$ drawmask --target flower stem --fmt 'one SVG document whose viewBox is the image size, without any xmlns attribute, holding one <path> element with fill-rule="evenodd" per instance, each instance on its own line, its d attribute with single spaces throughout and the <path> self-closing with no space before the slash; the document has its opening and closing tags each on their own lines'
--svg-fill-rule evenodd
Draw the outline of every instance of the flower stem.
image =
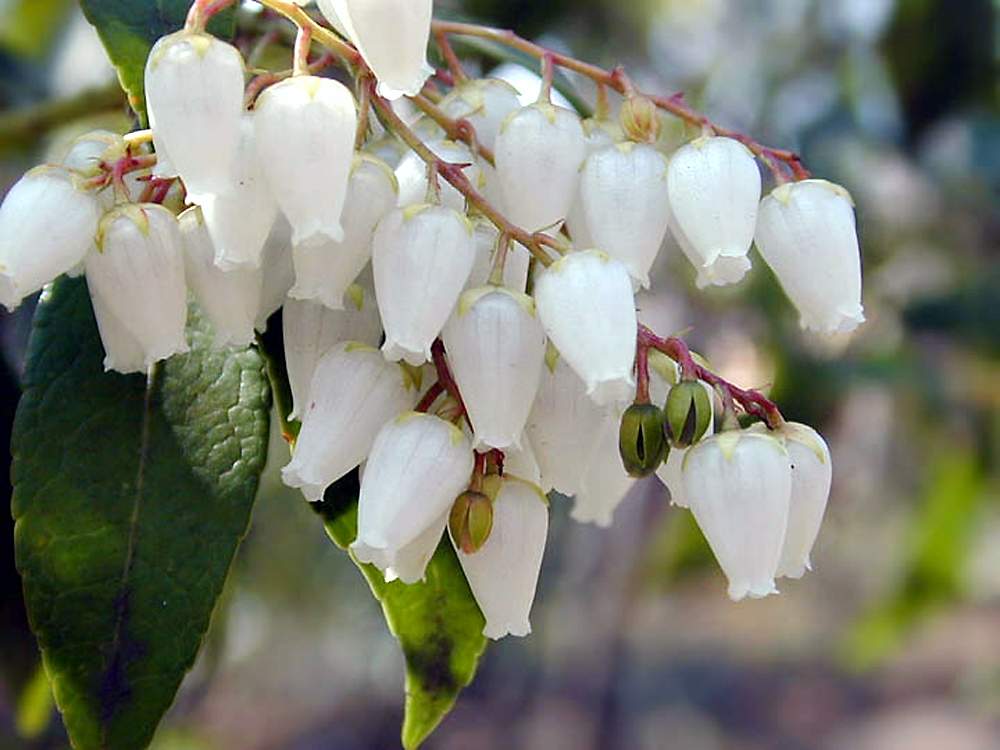
<svg viewBox="0 0 1000 750">
<path fill-rule="evenodd" d="M 439 382 L 450 397 L 456 401 L 460 410 L 460 415 L 468 415 L 458 387 L 451 372 L 446 359 L 444 346 L 442 340 L 439 338 L 434 341 L 432 348 L 432 360 L 436 370 Z"/>
<path fill-rule="evenodd" d="M 362 85 L 369 85 L 371 102 L 388 130 L 396 135 L 442 177 L 460 192 L 472 206 L 495 225 L 498 229 L 526 247 L 539 262 L 546 266 L 552 264 L 552 259 L 543 248 L 542 236 L 533 234 L 513 224 L 484 197 L 472 184 L 464 172 L 462 166 L 441 161 L 420 138 L 398 115 L 387 101 L 376 92 L 374 78 L 366 76 Z"/>
<path fill-rule="evenodd" d="M 600 67 L 551 50 L 521 37 L 512 31 L 465 23 L 439 20 L 432 23 L 435 34 L 452 34 L 482 38 L 516 49 L 543 61 L 551 61 L 552 65 L 573 71 L 590 79 L 600 86 L 605 86 L 623 95 L 634 95 L 640 93 L 621 67 L 610 71 Z M 749 136 L 716 124 L 686 104 L 681 93 L 670 96 L 646 96 L 659 108 L 699 128 L 704 128 L 717 135 L 732 138 L 741 142 L 772 171 L 777 181 L 787 181 L 787 176 L 778 163 L 784 164 L 797 181 L 811 176 L 803 165 L 799 156 L 791 151 L 772 148 L 758 142 Z"/>
<path fill-rule="evenodd" d="M 741 389 L 704 367 L 697 364 L 687 346 L 681 339 L 674 337 L 664 339 L 659 337 L 648 328 L 640 324 L 638 331 L 638 348 L 655 348 L 681 365 L 681 378 L 689 380 L 701 380 L 713 386 L 723 394 L 723 401 L 727 395 L 742 407 L 746 413 L 759 417 L 772 429 L 776 429 L 783 424 L 784 420 L 777 405 L 756 390 L 747 390 Z"/>
<path fill-rule="evenodd" d="M 453 79 L 453 85 L 462 83 L 467 80 L 467 76 L 458 57 L 451 45 L 446 33 L 439 31 L 435 33 L 435 40 L 443 58 L 447 65 Z"/>
<path fill-rule="evenodd" d="M 442 128 L 451 140 L 464 142 L 480 156 L 492 166 L 495 162 L 494 155 L 491 150 L 479 142 L 474 126 L 466 118 L 456 119 L 450 117 L 424 94 L 420 94 L 409 98 L 416 106 Z"/>
</svg>

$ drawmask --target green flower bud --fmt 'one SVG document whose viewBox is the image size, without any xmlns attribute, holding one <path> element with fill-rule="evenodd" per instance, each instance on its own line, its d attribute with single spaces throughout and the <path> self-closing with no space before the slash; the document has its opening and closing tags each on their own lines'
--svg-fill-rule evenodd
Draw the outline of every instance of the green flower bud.
<svg viewBox="0 0 1000 750">
<path fill-rule="evenodd" d="M 449 525 L 452 537 L 461 550 L 467 554 L 472 554 L 481 549 L 489 537 L 493 522 L 493 508 L 489 497 L 481 492 L 467 491 L 458 497 L 449 516 Z"/>
<path fill-rule="evenodd" d="M 702 438 L 710 425 L 713 416 L 710 396 L 705 387 L 698 381 L 681 381 L 670 390 L 664 409 L 666 434 L 675 448 L 687 448 Z"/>
<path fill-rule="evenodd" d="M 657 407 L 651 404 L 634 404 L 627 409 L 622 418 L 619 436 L 619 447 L 623 465 L 627 473 L 634 477 L 643 477 L 652 474 L 666 458 L 669 448 L 664 433 L 664 423 L 663 412 Z"/>
</svg>

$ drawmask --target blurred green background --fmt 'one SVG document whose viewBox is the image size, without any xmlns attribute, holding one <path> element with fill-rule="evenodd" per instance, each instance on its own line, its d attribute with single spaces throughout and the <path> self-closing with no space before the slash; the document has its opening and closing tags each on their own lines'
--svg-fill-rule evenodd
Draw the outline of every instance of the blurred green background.
<svg viewBox="0 0 1000 750">
<path fill-rule="evenodd" d="M 606 532 L 568 521 L 566 501 L 556 500 L 531 637 L 491 645 L 476 680 L 427 746 L 441 748 L 758 750 L 986 749 L 1000 747 L 1000 115 L 998 78 L 1000 2 L 978 0 L 438 0 L 438 12 L 498 24 L 600 64 L 624 63 L 641 88 L 666 93 L 681 90 L 716 121 L 748 131 L 770 145 L 799 149 L 815 174 L 844 184 L 855 196 L 864 252 L 866 325 L 850 339 L 818 340 L 799 333 L 795 314 L 761 262 L 738 287 L 698 294 L 676 247 L 663 250 L 653 293 L 640 298 L 641 315 L 664 333 L 680 331 L 730 380 L 768 388 L 790 418 L 814 424 L 828 437 L 835 464 L 833 498 L 813 559 L 816 571 L 799 582 L 786 582 L 780 597 L 734 605 L 688 514 L 671 508 L 656 481 L 635 487 Z M 394 747 L 402 709 L 402 660 L 363 581 L 297 495 L 282 489 L 275 470 L 288 453 L 276 442 L 254 520 L 202 655 L 156 739 L 157 750 L 293 750 Z M 72 133 L 99 124 L 126 129 L 129 121 L 96 37 L 71 0 L 0 0 L 0 191 Z M 25 622 L 7 512 L 0 514 L 0 749 L 66 747 Z M 31 310 L 0 316 L 0 441 L 8 441 Z M 495 63 L 474 54 L 470 67 L 487 73 Z M 694 136 L 674 126 L 669 139 Z"/>
</svg>

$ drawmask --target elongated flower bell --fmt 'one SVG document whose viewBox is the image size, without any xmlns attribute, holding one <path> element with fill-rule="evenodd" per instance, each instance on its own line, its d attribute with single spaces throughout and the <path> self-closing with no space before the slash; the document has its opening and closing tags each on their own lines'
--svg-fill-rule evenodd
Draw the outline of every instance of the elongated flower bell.
<svg viewBox="0 0 1000 750">
<path fill-rule="evenodd" d="M 260 268 L 265 244 L 278 215 L 278 205 L 264 177 L 256 143 L 255 113 L 247 112 L 242 115 L 240 141 L 228 192 L 211 195 L 204 199 L 202 205 L 205 222 L 216 249 L 215 263 L 224 270 L 235 268 Z"/>
<path fill-rule="evenodd" d="M 158 361 L 188 350 L 185 334 L 187 303 L 182 239 L 175 216 L 162 206 L 151 204 L 125 204 L 108 213 L 101 221 L 96 248 L 87 255 L 85 263 L 87 281 L 93 295 L 100 297 L 102 304 L 142 346 L 146 368 Z"/>
<path fill-rule="evenodd" d="M 334 310 L 316 302 L 288 299 L 284 305 L 282 318 L 285 360 L 293 399 L 293 409 L 289 418 L 299 418 L 306 413 L 309 401 L 309 390 L 318 360 L 340 342 L 354 341 L 377 347 L 382 331 L 373 294 L 359 286 L 348 294 L 344 310 Z"/>
<path fill-rule="evenodd" d="M 449 516 L 445 513 L 428 527 L 423 533 L 396 553 L 395 558 L 383 571 L 386 582 L 397 580 L 409 585 L 424 580 L 427 567 L 442 539 Z"/>
<path fill-rule="evenodd" d="M 756 242 L 761 255 L 774 272 L 786 293 L 799 310 L 801 327 L 826 333 L 849 332 L 865 320 L 861 300 L 861 262 L 852 199 L 845 189 L 826 180 L 812 179 L 778 186 L 761 203 Z"/>
<path fill-rule="evenodd" d="M 269 317 L 282 307 L 287 298 L 287 294 L 294 282 L 294 273 L 291 242 L 292 227 L 283 216 L 279 215 L 266 241 L 262 256 L 261 268 L 263 281 L 256 325 L 257 331 L 264 331 Z"/>
<path fill-rule="evenodd" d="M 600 430 L 604 422 L 604 413 L 587 395 L 585 384 L 562 358 L 551 349 L 542 373 L 539 388 L 527 424 L 527 432 L 541 471 L 540 485 L 545 493 L 553 489 L 571 497 L 579 492 L 593 452 L 596 448 Z"/>
<path fill-rule="evenodd" d="M 260 269 L 240 269 L 225 271 L 215 265 L 215 249 L 200 208 L 195 206 L 182 213 L 178 220 L 183 242 L 186 277 L 198 303 L 214 329 L 216 347 L 247 346 L 254 340 L 254 328 L 263 280 Z"/>
<path fill-rule="evenodd" d="M 829 497 L 832 480 L 832 464 L 829 450 L 825 441 L 813 428 L 797 423 L 786 423 L 770 434 L 783 442 L 788 452 L 791 468 L 792 483 L 788 524 L 777 575 L 792 578 L 800 578 L 811 569 L 810 554 L 819 532 Z M 753 425 L 757 430 L 764 433 L 767 429 L 762 425 Z"/>
<path fill-rule="evenodd" d="M 356 105 L 352 94 L 344 85 L 331 79 L 303 75 L 293 77 L 267 88 L 257 100 L 255 120 L 257 147 L 266 181 L 293 229 L 293 246 L 344 241 L 341 219 L 351 169 L 357 118 Z"/>
<path fill-rule="evenodd" d="M 622 140 L 624 136 L 619 126 L 611 120 L 594 117 L 583 120 L 582 125 L 585 136 L 585 152 L 586 158 Z M 590 234 L 582 194 L 582 180 L 581 178 L 565 221 L 565 225 L 576 249 L 584 249 L 599 247 Z"/>
<path fill-rule="evenodd" d="M 372 446 L 361 482 L 358 516 L 358 536 L 350 549 L 360 561 L 372 563 L 384 571 L 395 566 L 400 552 L 440 520 L 469 482 L 474 462 L 470 443 L 457 427 L 435 416 L 408 412 L 387 422 L 378 433 Z"/>
<path fill-rule="evenodd" d="M 474 449 L 519 447 L 522 434 L 538 388 L 546 350 L 546 337 L 535 313 L 534 301 L 526 295 L 499 287 L 480 287 L 463 294 L 456 310 L 445 326 L 442 335 L 449 362 L 475 431 Z"/>
<path fill-rule="evenodd" d="M 320 501 L 326 488 L 360 464 L 368 454 L 376 435 L 385 423 L 413 406 L 417 397 L 415 385 L 400 366 L 386 361 L 375 348 L 355 342 L 346 342 L 336 346 L 318 361 L 309 390 L 309 402 L 302 416 L 302 424 L 292 461 L 282 469 L 282 478 L 286 485 L 300 489 L 309 501 Z"/>
<path fill-rule="evenodd" d="M 611 525 L 614 512 L 625 498 L 637 480 L 628 475 L 622 463 L 619 446 L 619 430 L 622 412 L 618 410 L 605 415 L 597 435 L 597 444 L 586 465 L 581 467 L 583 478 L 579 491 L 576 495 L 571 512 L 571 518 L 578 522 L 595 524 L 600 527 L 607 527 Z"/>
<path fill-rule="evenodd" d="M 466 81 L 459 84 L 440 102 L 441 109 L 450 117 L 457 119 L 466 119 L 475 129 L 478 142 L 489 149 L 494 149 L 497 136 L 504 121 L 510 114 L 521 107 L 517 90 L 508 82 L 494 78 L 485 78 Z"/>
<path fill-rule="evenodd" d="M 473 594 L 486 620 L 483 634 L 492 639 L 499 639 L 507 635 L 522 637 L 531 633 L 530 613 L 534 598 L 548 531 L 548 503 L 539 488 L 527 482 L 510 479 L 503 482 L 493 506 L 493 521 L 489 536 L 481 548 L 473 554 L 466 554 L 456 546 L 459 559 Z"/>
<path fill-rule="evenodd" d="M 515 111 L 504 122 L 496 139 L 495 157 L 497 176 L 507 215 L 515 224 L 530 231 L 537 231 L 558 225 L 566 218 L 574 198 L 579 180 L 579 172 L 586 155 L 585 135 L 578 116 L 570 110 L 546 103 L 537 103 Z"/>
<path fill-rule="evenodd" d="M 601 150 L 588 157 L 582 171 L 580 191 L 590 239 L 599 248 L 626 264 L 634 281 L 646 289 L 649 285 L 649 273 L 668 230 L 667 159 L 652 146 L 625 142 Z"/>
<path fill-rule="evenodd" d="M 728 594 L 735 602 L 747 596 L 757 598 L 777 593 L 774 582 L 787 528 L 792 479 L 788 454 L 781 442 L 770 436 L 748 431 L 725 431 L 702 441 L 687 451 L 682 470 L 684 493 L 696 520 L 729 582 Z"/>
<path fill-rule="evenodd" d="M 635 356 L 637 323 L 632 285 L 625 265 L 596 250 L 570 253 L 549 267 L 537 279 L 534 292 L 539 315 L 545 331 L 562 356 L 586 384 L 588 394 L 599 406 L 626 401 L 634 391 L 633 365 Z"/>
<path fill-rule="evenodd" d="M 91 287 L 90 294 L 93 310 L 105 353 L 103 364 L 105 371 L 116 371 L 124 374 L 145 373 L 147 369 L 145 354 L 143 347 L 137 339 L 109 309 L 100 296 L 99 297 Z"/>
<path fill-rule="evenodd" d="M 69 272 L 82 261 L 93 244 L 102 210 L 97 195 L 77 189 L 74 175 L 61 167 L 41 166 L 26 173 L 9 191 L 0 206 L 0 302 L 9 310 L 15 309 L 25 297 L 37 291 L 60 274 Z"/>
<path fill-rule="evenodd" d="M 396 168 L 395 175 L 399 186 L 398 203 L 401 207 L 421 203 L 428 199 L 428 168 L 426 163 L 419 155 L 409 150 L 402 158 Z M 483 175 L 477 159 L 464 144 L 443 140 L 432 140 L 427 143 L 428 148 L 442 161 L 457 164 L 467 165 L 462 170 L 473 186 L 481 189 L 483 185 Z M 440 190 L 440 200 L 443 205 L 463 212 L 466 204 L 465 196 L 441 177 L 436 177 Z"/>
<path fill-rule="evenodd" d="M 475 241 L 471 223 L 460 212 L 441 206 L 421 204 L 395 210 L 382 220 L 376 230 L 373 242 L 373 267 L 377 299 L 386 335 L 383 351 L 388 360 L 402 360 L 418 366 L 431 358 L 431 346 L 447 320 L 471 272 L 475 257 Z"/>
<path fill-rule="evenodd" d="M 711 286 L 726 286 L 740 282 L 753 265 L 747 255 L 735 256 L 720 256 L 710 265 L 704 265 L 702 258 L 671 216 L 669 220 L 670 232 L 685 256 L 696 270 L 696 285 L 698 289 L 704 289 Z"/>
<path fill-rule="evenodd" d="M 667 181 L 671 219 L 675 227 L 678 241 L 705 280 L 715 283 L 735 276 L 736 268 L 750 268 L 746 257 L 753 239 L 761 190 L 760 173 L 752 154 L 744 145 L 733 139 L 721 137 L 702 137 L 678 149 L 670 160 Z M 715 270 L 720 263 L 725 270 Z"/>
<path fill-rule="evenodd" d="M 389 100 L 418 94 L 433 70 L 427 63 L 426 51 L 429 38 L 433 0 L 319 0 L 320 8 L 331 22 L 340 22 L 378 80 L 378 93 Z"/>
<path fill-rule="evenodd" d="M 158 39 L 149 55 L 145 71 L 145 88 L 147 103 L 157 140 L 167 152 L 170 162 L 185 182 L 191 202 L 200 203 L 209 196 L 228 192 L 232 187 L 231 180 L 240 142 L 241 116 L 243 111 L 244 69 L 242 57 L 236 48 L 206 33 L 182 31 Z"/>
<path fill-rule="evenodd" d="M 376 225 L 396 204 L 396 183 L 393 173 L 385 163 L 374 157 L 363 154 L 356 157 L 350 178 L 342 218 L 345 238 L 340 242 L 313 243 L 295 246 L 293 253 L 296 281 L 289 293 L 291 298 L 316 300 L 333 309 L 343 309 L 346 291 L 371 259 L 372 238 Z"/>
</svg>

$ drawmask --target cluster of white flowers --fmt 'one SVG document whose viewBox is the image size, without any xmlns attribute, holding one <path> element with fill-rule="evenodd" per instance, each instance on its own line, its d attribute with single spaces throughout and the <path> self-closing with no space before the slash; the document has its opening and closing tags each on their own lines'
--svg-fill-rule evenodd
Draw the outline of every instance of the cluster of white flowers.
<svg viewBox="0 0 1000 750">
<path fill-rule="evenodd" d="M 350 90 L 333 79 L 299 73 L 265 89 L 251 109 L 244 107 L 245 64 L 235 47 L 194 29 L 161 38 L 150 55 L 145 80 L 156 163 L 133 142 L 105 132 L 78 140 L 62 163 L 33 169 L 11 189 L 0 211 L 0 301 L 10 308 L 60 274 L 84 267 L 110 370 L 136 372 L 185 349 L 185 323 L 189 289 L 214 327 L 218 346 L 245 346 L 282 306 L 287 368 L 301 430 L 283 480 L 314 502 L 338 479 L 362 466 L 356 557 L 407 583 L 418 582 L 447 527 L 492 637 L 525 634 L 547 533 L 549 490 L 576 497 L 573 517 L 606 525 L 637 474 L 658 473 L 678 505 L 690 507 L 729 579 L 733 599 L 772 593 L 775 575 L 802 575 L 830 492 L 830 458 L 824 441 L 810 428 L 790 423 L 712 433 L 712 416 L 672 364 L 652 352 L 652 401 L 640 424 L 638 468 L 629 465 L 627 405 L 637 396 L 636 289 L 650 286 L 649 272 L 669 231 L 696 269 L 698 286 L 731 284 L 745 276 L 753 240 L 801 314 L 802 326 L 829 332 L 850 330 L 862 321 L 860 260 L 851 201 L 844 189 L 818 179 L 781 184 L 761 201 L 761 176 L 752 153 L 736 139 L 705 135 L 669 155 L 608 119 L 585 120 L 547 100 L 521 107 L 515 90 L 499 80 L 461 81 L 439 104 L 444 113 L 472 124 L 478 143 L 495 153 L 494 165 L 426 120 L 412 126 L 441 160 L 463 165 L 465 175 L 511 223 L 531 233 L 545 233 L 567 250 L 546 268 L 471 208 L 461 190 L 438 184 L 421 159 L 390 135 L 372 137 L 357 150 L 358 106 Z M 320 7 L 360 51 L 386 99 L 419 93 L 429 73 L 425 58 L 431 15 L 431 0 L 381 3 L 321 0 Z M 163 205 L 135 202 L 149 169 L 128 174 L 110 187 L 98 178 L 112 165 L 144 158 L 157 178 L 181 178 L 189 207 L 178 216 Z M 690 404 L 672 429 L 669 402 L 687 398 Z"/>
</svg>

